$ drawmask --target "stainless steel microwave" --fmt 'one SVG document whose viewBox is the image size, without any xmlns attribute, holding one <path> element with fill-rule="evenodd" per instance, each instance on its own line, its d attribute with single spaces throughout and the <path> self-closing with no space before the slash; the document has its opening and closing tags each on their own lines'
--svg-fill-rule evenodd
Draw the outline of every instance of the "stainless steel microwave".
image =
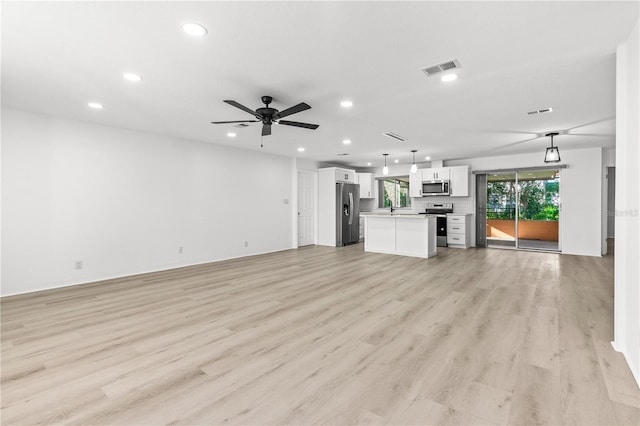
<svg viewBox="0 0 640 426">
<path fill-rule="evenodd" d="M 437 181 L 423 181 L 422 185 L 421 196 L 446 196 L 450 195 L 450 180 L 439 180 Z"/>
</svg>

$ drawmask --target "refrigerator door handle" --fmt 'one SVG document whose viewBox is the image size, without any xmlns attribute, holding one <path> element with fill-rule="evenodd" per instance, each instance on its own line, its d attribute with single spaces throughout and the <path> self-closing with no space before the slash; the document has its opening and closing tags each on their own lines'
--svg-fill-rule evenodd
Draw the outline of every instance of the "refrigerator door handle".
<svg viewBox="0 0 640 426">
<path fill-rule="evenodd" d="M 351 192 L 349 192 L 349 211 L 352 212 L 353 210 L 353 193 Z M 349 217 L 349 225 L 352 225 L 353 221 L 353 215 L 352 213 Z"/>
</svg>

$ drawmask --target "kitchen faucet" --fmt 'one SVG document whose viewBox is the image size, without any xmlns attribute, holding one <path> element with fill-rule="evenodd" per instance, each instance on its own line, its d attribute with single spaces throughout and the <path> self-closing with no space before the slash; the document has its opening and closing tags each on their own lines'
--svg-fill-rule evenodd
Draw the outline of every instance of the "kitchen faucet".
<svg viewBox="0 0 640 426">
<path fill-rule="evenodd" d="M 394 209 L 393 204 L 394 203 L 390 202 L 390 213 L 393 213 Z"/>
</svg>

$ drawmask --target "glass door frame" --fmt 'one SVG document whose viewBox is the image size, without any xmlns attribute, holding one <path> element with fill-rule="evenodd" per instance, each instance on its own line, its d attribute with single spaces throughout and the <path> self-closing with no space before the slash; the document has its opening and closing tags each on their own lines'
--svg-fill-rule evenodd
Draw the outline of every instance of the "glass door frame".
<svg viewBox="0 0 640 426">
<path fill-rule="evenodd" d="M 514 214 L 513 218 L 514 226 L 514 232 L 513 241 L 507 239 L 503 240 L 499 243 L 497 243 L 498 239 L 494 238 L 491 240 L 485 234 L 486 243 L 486 247 L 497 248 L 518 249 L 518 243 L 517 239 L 518 231 L 518 223 L 517 219 L 519 213 L 518 209 L 519 205 L 518 190 L 517 174 L 515 171 L 507 170 L 502 170 L 487 175 L 485 193 L 486 191 L 486 197 L 487 205 L 491 203 L 488 194 L 488 186 L 490 182 L 489 176 L 496 177 L 504 175 L 508 178 L 503 180 L 505 182 L 513 183 L 513 196 L 505 200 L 507 205 L 512 204 Z M 487 207 L 484 217 L 485 224 L 487 231 L 489 227 L 488 224 L 489 218 L 486 216 L 490 209 Z M 508 219 L 501 219 L 498 215 L 495 220 L 510 220 Z M 498 182 L 502 179 L 497 179 L 496 182 Z M 507 207 L 505 207 L 504 214 L 506 211 Z M 494 241 L 493 244 L 489 241 Z"/>
</svg>

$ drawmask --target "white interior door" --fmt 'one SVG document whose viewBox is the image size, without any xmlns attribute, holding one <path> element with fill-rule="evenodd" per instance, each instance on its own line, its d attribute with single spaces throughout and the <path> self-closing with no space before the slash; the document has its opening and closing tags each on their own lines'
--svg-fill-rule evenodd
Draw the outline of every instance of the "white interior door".
<svg viewBox="0 0 640 426">
<path fill-rule="evenodd" d="M 314 243 L 314 222 L 315 214 L 314 191 L 314 173 L 310 172 L 298 172 L 298 246 L 310 245 Z"/>
</svg>

